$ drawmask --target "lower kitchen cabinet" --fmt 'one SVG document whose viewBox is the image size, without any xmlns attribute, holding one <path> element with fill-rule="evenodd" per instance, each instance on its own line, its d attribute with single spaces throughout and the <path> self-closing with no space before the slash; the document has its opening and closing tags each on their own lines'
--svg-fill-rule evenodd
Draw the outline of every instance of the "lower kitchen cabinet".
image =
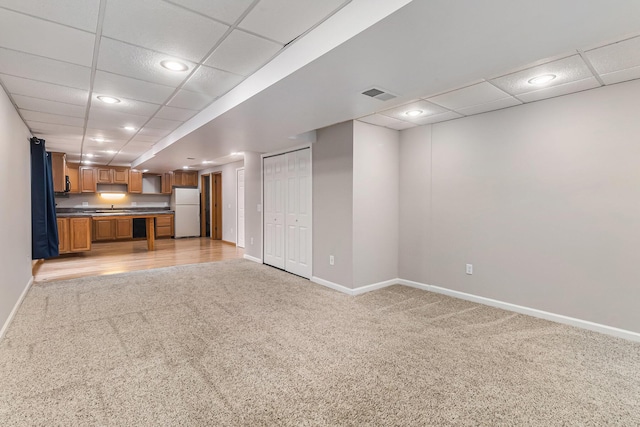
<svg viewBox="0 0 640 427">
<path fill-rule="evenodd" d="M 133 237 L 132 226 L 132 218 L 111 218 L 109 219 L 93 218 L 93 241 L 106 241 L 130 239 Z"/>
<path fill-rule="evenodd" d="M 163 215 L 155 218 L 155 222 L 156 238 L 168 237 L 172 237 L 174 234 L 174 215 Z"/>
<path fill-rule="evenodd" d="M 82 217 L 80 218 L 57 218 L 59 242 L 59 254 L 88 251 L 91 249 L 91 218 L 87 217 Z"/>
</svg>

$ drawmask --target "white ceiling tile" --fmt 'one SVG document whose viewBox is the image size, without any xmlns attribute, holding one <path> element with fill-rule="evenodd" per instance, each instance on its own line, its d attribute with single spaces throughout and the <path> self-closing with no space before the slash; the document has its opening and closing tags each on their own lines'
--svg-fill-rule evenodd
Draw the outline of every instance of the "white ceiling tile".
<svg viewBox="0 0 640 427">
<path fill-rule="evenodd" d="M 0 45 L 7 48 L 85 66 L 91 66 L 92 62 L 95 35 L 90 33 L 39 19 L 4 9 L 0 9 Z"/>
<path fill-rule="evenodd" d="M 513 97 L 509 97 L 486 103 L 485 104 L 475 105 L 471 107 L 458 109 L 457 112 L 462 114 L 468 116 L 501 109 L 522 104 L 523 103 Z"/>
<path fill-rule="evenodd" d="M 544 86 L 546 88 L 565 84 L 574 81 L 582 80 L 593 76 L 591 72 L 579 55 L 574 55 L 569 57 L 530 68 L 491 80 L 491 82 L 506 92 L 512 95 L 517 95 L 540 90 L 543 86 L 537 86 L 529 83 L 528 81 L 537 76 L 548 74 L 552 74 L 557 77 Z"/>
<path fill-rule="evenodd" d="M 160 118 L 172 120 L 185 121 L 189 119 L 199 112 L 198 111 L 180 108 L 164 106 L 156 115 L 155 117 Z"/>
<path fill-rule="evenodd" d="M 144 144 L 150 144 L 152 145 L 156 143 L 159 139 L 158 137 L 147 135 L 143 135 L 137 134 L 131 141 L 131 143 Z"/>
<path fill-rule="evenodd" d="M 27 110 L 36 111 L 53 114 L 58 114 L 76 117 L 84 118 L 86 109 L 84 106 L 80 106 L 30 97 L 19 95 L 14 95 L 13 98 L 19 108 Z"/>
<path fill-rule="evenodd" d="M 203 93 L 211 97 L 215 98 L 225 93 L 234 87 L 243 80 L 243 77 L 224 71 L 205 66 L 201 66 L 183 87 L 188 91 Z"/>
<path fill-rule="evenodd" d="M 69 126 L 54 124 L 35 122 L 31 122 L 27 121 L 27 123 L 34 134 L 46 140 L 48 135 L 59 137 L 65 139 L 72 139 L 80 137 L 81 138 L 83 134 L 83 128 L 81 127 Z"/>
<path fill-rule="evenodd" d="M 94 92 L 108 93 L 115 97 L 122 97 L 157 104 L 163 104 L 176 88 L 148 82 L 119 75 L 98 70 L 95 75 L 94 88 Z"/>
<path fill-rule="evenodd" d="M 168 130 L 172 131 L 179 127 L 184 122 L 180 121 L 169 120 L 154 117 L 144 126 L 150 128 Z"/>
<path fill-rule="evenodd" d="M 241 22 L 239 27 L 275 40 L 283 44 L 287 44 L 324 19 L 346 1 L 342 0 L 298 0 L 294 1 L 286 0 L 261 0 Z"/>
<path fill-rule="evenodd" d="M 197 93 L 185 90 L 180 90 L 174 97 L 167 105 L 173 107 L 197 110 L 201 110 L 209 104 L 215 99 L 207 95 L 201 93 Z"/>
<path fill-rule="evenodd" d="M 118 98 L 120 102 L 112 104 L 105 103 L 98 99 L 99 96 L 114 96 L 110 93 L 101 93 L 94 90 L 92 97 L 92 104 L 91 108 L 106 109 L 113 111 L 118 111 L 120 112 L 150 117 L 159 109 L 160 105 L 123 98 Z"/>
<path fill-rule="evenodd" d="M 635 67 L 605 74 L 602 74 L 601 77 L 604 83 L 608 85 L 636 79 L 640 79 L 640 67 Z"/>
<path fill-rule="evenodd" d="M 194 61 L 199 62 L 218 41 L 229 27 L 217 22 L 169 3 L 157 0 L 109 0 L 106 10 L 103 31 L 105 36 L 124 41 L 160 52 Z"/>
<path fill-rule="evenodd" d="M 282 49 L 282 45 L 250 34 L 239 30 L 234 30 L 221 44 L 214 52 L 205 64 L 237 74 L 247 76 L 251 74 L 258 69 L 273 57 L 276 53 Z"/>
<path fill-rule="evenodd" d="M 89 138 L 85 138 L 83 146 L 86 150 L 90 150 L 93 152 L 99 152 L 105 155 L 114 154 L 113 151 L 117 151 L 128 142 L 126 140 L 112 139 L 102 143 L 99 143 Z"/>
<path fill-rule="evenodd" d="M 144 153 L 144 150 L 138 150 L 131 152 L 121 152 L 114 156 L 111 165 L 127 165 Z"/>
<path fill-rule="evenodd" d="M 77 142 L 75 143 L 71 143 L 67 144 L 54 141 L 47 139 L 45 143 L 46 149 L 48 151 L 54 152 L 73 153 L 73 154 L 80 153 L 81 143 Z M 69 159 L 67 157 L 67 162 Z"/>
<path fill-rule="evenodd" d="M 605 83 L 609 84 L 634 79 L 640 77 L 640 37 L 635 37 L 585 52 L 586 56 Z"/>
<path fill-rule="evenodd" d="M 205 15 L 228 23 L 232 25 L 253 2 L 253 0 L 235 0 L 231 1 L 225 0 L 169 0 L 169 2 L 180 5 Z"/>
<path fill-rule="evenodd" d="M 419 100 L 380 112 L 381 114 L 405 121 L 417 123 L 424 117 L 447 112 L 446 109 L 426 101 L 423 100 Z M 407 112 L 419 110 L 423 113 L 417 116 L 410 116 L 406 115 Z"/>
<path fill-rule="evenodd" d="M 541 89 L 537 91 L 518 95 L 521 100 L 525 102 L 531 102 L 563 95 L 599 87 L 600 83 L 593 77 L 581 80 L 570 82 L 562 85 Z"/>
<path fill-rule="evenodd" d="M 159 139 L 164 137 L 168 135 L 168 134 L 172 132 L 169 130 L 157 129 L 145 127 L 146 128 L 141 129 L 138 135 L 143 136 L 147 136 L 156 137 Z"/>
<path fill-rule="evenodd" d="M 426 99 L 451 110 L 456 110 L 473 106 L 487 103 L 501 99 L 510 97 L 509 95 L 491 84 L 487 82 L 483 82 Z"/>
<path fill-rule="evenodd" d="M 108 142 L 118 140 L 126 141 L 130 139 L 132 135 L 134 135 L 136 131 L 130 131 L 126 130 L 121 127 L 101 128 L 93 128 L 89 127 L 86 131 L 86 140 L 94 140 L 91 138 L 103 138 Z"/>
<path fill-rule="evenodd" d="M 455 112 L 448 111 L 443 113 L 427 116 L 423 116 L 419 118 L 413 119 L 415 123 L 419 125 L 423 125 L 441 122 L 459 118 L 463 117 L 462 115 Z"/>
<path fill-rule="evenodd" d="M 21 114 L 25 121 L 32 122 L 40 122 L 44 123 L 57 124 L 80 127 L 84 127 L 84 118 L 75 117 L 60 115 L 38 112 L 27 110 L 20 110 Z"/>
<path fill-rule="evenodd" d="M 11 94 L 21 95 L 38 98 L 78 105 L 86 106 L 89 91 L 57 85 L 13 76 L 0 74 L 0 80 Z"/>
<path fill-rule="evenodd" d="M 401 130 L 417 126 L 417 125 L 390 117 L 380 114 L 373 114 L 359 119 L 357 120 L 367 123 L 375 125 L 389 128 L 397 130 Z"/>
<path fill-rule="evenodd" d="M 95 33 L 96 29 L 100 2 L 99 0 L 31 0 L 27 1 L 23 0 L 2 0 L 2 6 L 6 8 L 38 17 Z"/>
<path fill-rule="evenodd" d="M 98 108 L 91 107 L 89 114 L 88 128 L 95 129 L 108 128 L 106 129 L 117 128 L 122 128 L 125 126 L 132 126 L 139 129 L 148 119 L 150 117 L 130 114 L 110 109 Z"/>
<path fill-rule="evenodd" d="M 194 68 L 196 64 L 188 61 L 166 55 L 146 49 L 103 37 L 101 40 L 101 45 L 98 60 L 97 69 L 126 76 L 145 81 L 176 87 L 187 77 L 189 71 L 181 72 L 175 72 L 167 70 L 160 66 L 161 61 L 169 59 L 177 59 L 186 64 L 190 70 Z"/>
<path fill-rule="evenodd" d="M 91 72 L 90 68 L 58 61 L 29 54 L 5 49 L 0 47 L 0 73 L 71 87 L 82 89 L 89 89 Z"/>
</svg>

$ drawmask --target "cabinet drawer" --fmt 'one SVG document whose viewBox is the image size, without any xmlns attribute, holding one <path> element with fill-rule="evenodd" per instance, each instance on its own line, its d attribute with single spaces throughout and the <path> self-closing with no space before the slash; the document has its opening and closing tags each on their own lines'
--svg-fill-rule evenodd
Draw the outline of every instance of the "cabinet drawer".
<svg viewBox="0 0 640 427">
<path fill-rule="evenodd" d="M 169 226 L 160 226 L 156 227 L 156 236 L 157 238 L 164 237 L 171 237 L 172 235 L 172 228 L 169 224 Z"/>
<path fill-rule="evenodd" d="M 171 215 L 163 215 L 165 216 L 160 216 L 156 217 L 156 227 L 158 227 L 171 226 L 173 220 L 173 216 Z"/>
</svg>

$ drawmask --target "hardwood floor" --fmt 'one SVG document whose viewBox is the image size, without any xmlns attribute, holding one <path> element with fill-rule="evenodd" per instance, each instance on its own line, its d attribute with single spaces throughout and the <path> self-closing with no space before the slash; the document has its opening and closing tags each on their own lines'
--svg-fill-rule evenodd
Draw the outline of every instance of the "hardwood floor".
<svg viewBox="0 0 640 427">
<path fill-rule="evenodd" d="M 93 243 L 91 251 L 82 253 L 63 255 L 57 258 L 48 259 L 34 266 L 34 282 L 41 282 L 91 276 L 110 274 L 178 265 L 200 263 L 240 258 L 244 256 L 244 250 L 228 243 L 208 238 L 188 238 L 186 239 L 162 239 L 155 242 L 155 251 L 148 251 L 146 240 L 119 242 Z"/>
</svg>

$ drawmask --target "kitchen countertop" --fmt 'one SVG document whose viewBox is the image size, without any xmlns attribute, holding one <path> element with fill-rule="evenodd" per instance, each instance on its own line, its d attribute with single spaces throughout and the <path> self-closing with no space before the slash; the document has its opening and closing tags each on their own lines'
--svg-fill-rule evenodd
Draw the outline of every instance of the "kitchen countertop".
<svg viewBox="0 0 640 427">
<path fill-rule="evenodd" d="M 142 217 L 175 214 L 173 210 L 159 208 L 118 209 L 74 209 L 70 209 L 65 209 L 57 210 L 56 215 L 58 218 L 77 217 L 101 217 L 124 216 L 140 216 Z"/>
</svg>

